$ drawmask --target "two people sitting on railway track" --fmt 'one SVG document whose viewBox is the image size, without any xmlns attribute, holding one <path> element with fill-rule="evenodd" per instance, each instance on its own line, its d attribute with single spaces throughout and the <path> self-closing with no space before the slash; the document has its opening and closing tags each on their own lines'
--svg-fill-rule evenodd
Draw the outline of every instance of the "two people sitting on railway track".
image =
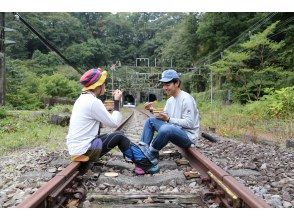
<svg viewBox="0 0 294 220">
<path fill-rule="evenodd" d="M 159 171 L 157 165 L 153 165 L 143 153 L 138 146 L 133 143 L 120 131 L 116 131 L 106 134 L 98 135 L 101 124 L 114 128 L 118 127 L 122 120 L 122 115 L 119 111 L 119 101 L 122 96 L 122 92 L 118 90 L 113 91 L 112 95 L 114 100 L 114 111 L 109 113 L 103 103 L 97 96 L 104 95 L 105 91 L 107 72 L 99 68 L 97 69 L 90 69 L 80 78 L 80 82 L 83 86 L 82 92 L 81 94 L 74 104 L 72 111 L 68 133 L 66 137 L 66 142 L 68 149 L 73 161 L 86 162 L 95 161 L 116 146 L 118 147 L 125 157 L 134 162 L 136 166 L 135 169 L 136 174 L 140 175 L 141 170 L 148 173 L 154 173 Z"/>
<path fill-rule="evenodd" d="M 199 135 L 199 112 L 194 98 L 189 94 L 180 88 L 181 83 L 179 75 L 174 69 L 167 69 L 162 74 L 162 78 L 159 80 L 162 84 L 164 92 L 170 97 L 167 101 L 163 111 L 154 118 L 147 119 L 145 123 L 139 144 L 139 146 L 146 156 L 154 165 L 158 164 L 159 151 L 170 142 L 182 148 L 187 148 L 196 146 Z M 149 110 L 152 106 L 152 103 L 145 103 L 145 109 Z M 157 134 L 153 139 L 156 130 Z"/>
</svg>

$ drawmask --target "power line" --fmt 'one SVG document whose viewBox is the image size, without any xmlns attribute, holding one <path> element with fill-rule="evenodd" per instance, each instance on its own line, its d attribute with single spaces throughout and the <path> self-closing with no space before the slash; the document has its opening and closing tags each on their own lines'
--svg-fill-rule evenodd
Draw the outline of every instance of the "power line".
<svg viewBox="0 0 294 220">
<path fill-rule="evenodd" d="M 209 54 L 208 58 L 204 57 L 203 60 L 204 61 L 208 59 L 213 59 L 219 56 L 216 53 L 221 51 L 221 49 L 226 50 L 236 45 L 237 44 L 246 37 L 248 33 L 250 33 L 256 29 L 256 28 L 260 27 L 263 23 L 276 14 L 277 13 L 271 13 L 269 14 L 268 14 L 263 18 L 250 27 L 248 28 L 244 31 L 238 36 L 236 37 L 228 43 L 227 43 L 220 49 L 218 49 L 212 53 L 210 54 Z M 236 39 L 237 41 L 232 44 L 225 49 L 222 48 L 224 48 L 233 41 Z M 211 56 L 214 54 L 216 54 L 216 55 L 211 58 Z M 252 29 L 252 30 L 249 29 L 253 28 Z"/>
<path fill-rule="evenodd" d="M 286 25 L 294 20 L 294 17 L 291 17 L 285 20 L 286 21 L 281 22 L 279 28 L 275 28 L 275 31 L 278 31 L 284 28 L 285 26 Z M 273 52 L 269 52 L 262 58 L 266 59 L 267 58 L 271 58 L 272 56 L 272 55 L 276 54 L 276 51 L 271 51 Z M 269 35 L 268 38 L 271 38 L 277 35 L 286 31 L 287 30 L 282 30 L 284 31 L 281 31 L 272 35 Z M 244 52 L 246 49 L 247 48 L 243 48 L 243 49 L 238 52 Z M 209 65 L 216 63 L 217 61 L 214 62 Z"/>
<path fill-rule="evenodd" d="M 76 70 L 78 72 L 81 74 L 83 74 L 83 72 L 75 65 L 66 58 L 58 49 L 54 44 L 49 41 L 44 37 L 36 30 L 24 19 L 18 14 L 20 13 L 13 13 L 16 17 L 18 19 L 27 27 L 29 28 L 29 30 L 33 32 L 47 48 L 53 51 L 62 58 L 65 62 L 66 63 Z"/>
<path fill-rule="evenodd" d="M 207 56 L 204 57 L 199 60 L 196 64 L 196 65 L 200 65 L 206 63 L 210 58 L 210 62 L 211 61 L 219 56 L 219 54 L 218 53 L 222 51 L 230 48 L 236 45 L 237 44 L 246 37 L 249 32 L 251 32 L 250 33 L 254 31 L 269 20 L 270 19 L 277 14 L 277 12 L 273 12 L 268 14 L 253 25 L 252 26 L 248 28 L 236 37 L 230 41 L 220 48 L 216 50 Z M 226 48 L 225 47 L 235 40 L 238 40 Z M 223 49 L 224 48 L 226 49 Z"/>
</svg>

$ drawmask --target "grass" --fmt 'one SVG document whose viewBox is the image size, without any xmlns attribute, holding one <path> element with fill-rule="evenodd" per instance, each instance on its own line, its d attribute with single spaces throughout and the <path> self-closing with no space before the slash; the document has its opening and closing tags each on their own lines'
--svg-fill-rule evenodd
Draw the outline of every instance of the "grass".
<svg viewBox="0 0 294 220">
<path fill-rule="evenodd" d="M 64 106 L 58 105 L 49 110 L 31 111 L 13 110 L 9 110 L 3 111 L 2 117 L 3 117 L 0 121 L 0 156 L 8 154 L 11 151 L 17 150 L 23 148 L 44 147 L 44 148 L 53 150 L 56 149 L 67 149 L 66 143 L 65 139 L 68 131 L 68 126 L 64 127 L 57 125 L 51 124 L 47 121 L 49 121 L 50 115 L 54 114 L 63 113 L 68 113 L 70 114 L 72 106 L 62 105 Z M 122 114 L 128 114 L 128 111 L 125 109 L 121 109 Z"/>
<path fill-rule="evenodd" d="M 286 139 L 294 139 L 294 118 L 280 119 L 276 118 L 272 119 L 261 119 L 254 114 L 249 114 L 246 110 L 246 106 L 242 106 L 237 104 L 227 105 L 222 105 L 217 103 L 197 102 L 200 113 L 201 123 L 201 127 L 205 129 L 212 127 L 216 128 L 216 133 L 221 136 L 242 139 L 247 135 L 251 135 L 254 140 L 263 139 L 278 143 L 280 145 L 284 145 Z M 71 106 L 57 106 L 49 110 L 43 110 L 39 112 L 27 111 L 12 111 L 7 110 L 1 112 L 0 127 L 0 155 L 8 154 L 8 152 L 22 148 L 39 147 L 44 147 L 52 150 L 61 148 L 66 149 L 65 138 L 67 134 L 68 128 L 48 123 L 50 114 L 69 112 L 71 111 Z M 161 108 L 165 105 L 165 101 L 156 102 L 156 108 Z M 143 108 L 143 103 L 137 107 Z"/>
<path fill-rule="evenodd" d="M 69 127 L 64 127 L 57 125 L 49 124 L 49 118 L 51 113 L 57 110 L 53 109 L 40 112 L 26 111 L 7 111 L 6 117 L 0 120 L 0 155 L 4 155 L 10 151 L 15 150 L 22 148 L 39 147 L 45 147 L 49 149 L 62 148 L 66 149 L 65 140 L 66 135 Z"/>
<path fill-rule="evenodd" d="M 238 104 L 227 105 L 223 105 L 219 102 L 213 102 L 211 105 L 210 101 L 197 101 L 198 108 L 200 113 L 200 122 L 202 129 L 216 128 L 216 133 L 221 136 L 230 138 L 234 138 L 245 141 L 248 136 L 251 136 L 252 140 L 257 142 L 260 141 L 269 141 L 281 146 L 284 146 L 287 139 L 294 139 L 294 120 L 293 116 L 289 118 L 285 119 L 276 118 L 266 119 L 259 117 L 260 114 L 253 114 L 249 113 L 247 106 L 242 105 Z M 156 102 L 157 108 L 161 108 L 165 105 L 165 101 Z M 143 104 L 139 104 L 139 108 L 143 108 Z"/>
<path fill-rule="evenodd" d="M 273 142 L 281 146 L 285 144 L 285 140 L 294 138 L 294 127 L 293 118 L 281 119 L 277 118 L 265 119 L 256 116 L 259 114 L 248 114 L 246 107 L 238 104 L 226 105 L 222 105 L 218 103 L 199 103 L 199 107 L 201 118 L 201 126 L 205 128 L 213 127 L 216 128 L 216 133 L 222 136 L 227 137 L 232 137 L 240 139 L 246 139 L 246 137 L 251 136 L 254 141 L 264 141 L 262 140 Z"/>
</svg>

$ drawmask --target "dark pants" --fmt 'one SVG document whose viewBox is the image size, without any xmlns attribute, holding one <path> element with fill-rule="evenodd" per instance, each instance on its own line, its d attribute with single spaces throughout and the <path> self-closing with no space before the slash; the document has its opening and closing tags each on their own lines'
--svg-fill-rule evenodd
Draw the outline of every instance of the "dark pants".
<svg viewBox="0 0 294 220">
<path fill-rule="evenodd" d="M 112 149 L 117 146 L 120 150 L 122 152 L 126 151 L 129 147 L 131 143 L 131 141 L 120 131 L 116 131 L 111 133 L 99 135 L 90 143 L 92 143 L 90 148 L 87 152 L 86 155 L 90 157 L 90 161 L 95 161 L 107 153 Z M 100 141 L 96 139 L 102 139 Z M 101 147 L 101 142 L 102 141 L 102 145 Z"/>
</svg>

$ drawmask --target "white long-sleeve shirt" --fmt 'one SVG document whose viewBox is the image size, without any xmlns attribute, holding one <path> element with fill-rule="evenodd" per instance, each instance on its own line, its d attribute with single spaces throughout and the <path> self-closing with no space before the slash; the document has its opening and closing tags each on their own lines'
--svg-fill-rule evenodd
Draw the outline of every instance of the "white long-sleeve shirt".
<svg viewBox="0 0 294 220">
<path fill-rule="evenodd" d="M 122 120 L 122 114 L 118 111 L 113 111 L 112 115 L 106 109 L 101 100 L 98 99 L 88 92 L 87 94 L 81 94 L 79 98 L 75 102 L 70 120 L 69 130 L 66 138 L 66 142 L 68 149 L 70 155 L 81 155 L 87 152 L 91 145 L 91 141 L 95 138 L 98 132 L 100 124 L 101 123 L 106 126 L 115 128 L 119 125 Z"/>
<path fill-rule="evenodd" d="M 170 118 L 169 123 L 174 124 L 181 127 L 185 132 L 188 136 L 191 141 L 196 144 L 199 136 L 199 111 L 198 111 L 196 103 L 194 99 L 191 95 L 184 91 L 180 91 L 180 93 L 175 97 L 173 97 L 173 96 L 168 99 L 164 108 L 164 112 L 168 114 Z"/>
</svg>

